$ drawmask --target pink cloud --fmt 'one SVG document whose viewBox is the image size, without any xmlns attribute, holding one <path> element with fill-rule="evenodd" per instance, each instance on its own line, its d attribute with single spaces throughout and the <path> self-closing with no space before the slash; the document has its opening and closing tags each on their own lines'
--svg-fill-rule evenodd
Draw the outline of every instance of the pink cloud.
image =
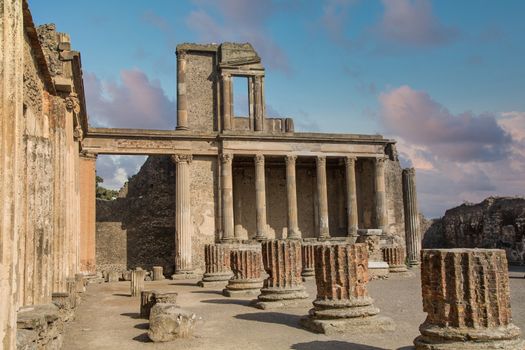
<svg viewBox="0 0 525 350">
<path fill-rule="evenodd" d="M 433 13 L 431 4 L 429 0 L 382 0 L 384 8 L 384 13 L 381 21 L 376 28 L 377 31 L 385 41 L 391 44 L 396 44 L 406 46 L 434 46 L 446 43 L 456 38 L 458 34 L 457 29 L 443 25 Z"/>
<path fill-rule="evenodd" d="M 120 81 L 101 80 L 93 73 L 84 74 L 87 107 L 91 125 L 95 126 L 129 128 L 160 129 L 174 129 L 176 122 L 176 110 L 174 101 L 167 97 L 159 82 L 150 80 L 141 70 L 121 70 Z"/>
</svg>

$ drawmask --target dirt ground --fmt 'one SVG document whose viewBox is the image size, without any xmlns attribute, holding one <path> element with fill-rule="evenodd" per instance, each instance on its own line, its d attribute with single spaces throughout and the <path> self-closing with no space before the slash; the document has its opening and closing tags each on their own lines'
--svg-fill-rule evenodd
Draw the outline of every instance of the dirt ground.
<svg viewBox="0 0 525 350">
<path fill-rule="evenodd" d="M 307 314 L 308 307 L 263 311 L 250 306 L 251 298 L 225 298 L 218 289 L 208 289 L 197 287 L 194 280 L 146 282 L 146 288 L 161 290 L 174 290 L 179 293 L 178 304 L 202 317 L 194 338 L 167 343 L 151 343 L 147 335 L 148 320 L 139 318 L 139 298 L 131 298 L 129 292 L 129 282 L 107 283 L 96 285 L 90 285 L 76 314 L 76 319 L 67 326 L 63 350 L 99 349 L 224 349 L 233 350 L 284 349 L 305 350 L 338 349 L 353 350 L 411 349 L 413 339 L 419 334 L 418 327 L 425 317 L 422 309 L 419 272 L 410 278 L 391 277 L 386 280 L 371 281 L 368 291 L 381 311 L 381 315 L 390 317 L 396 322 L 397 328 L 395 332 L 373 333 L 358 333 L 330 336 L 312 333 L 299 327 L 299 319 Z M 525 330 L 525 268 L 511 268 L 510 279 L 514 324 Z M 315 297 L 315 281 L 305 283 L 312 301 Z"/>
</svg>

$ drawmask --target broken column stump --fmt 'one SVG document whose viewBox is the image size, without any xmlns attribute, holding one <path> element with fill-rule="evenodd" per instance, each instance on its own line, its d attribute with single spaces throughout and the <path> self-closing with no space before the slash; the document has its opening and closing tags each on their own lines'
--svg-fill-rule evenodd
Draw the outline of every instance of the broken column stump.
<svg viewBox="0 0 525 350">
<path fill-rule="evenodd" d="M 163 274 L 163 267 L 161 266 L 153 266 L 153 281 L 155 281 L 164 280 L 165 278 Z"/>
<path fill-rule="evenodd" d="M 360 331 L 377 331 L 394 330 L 394 324 L 391 319 L 378 316 L 379 309 L 373 305 L 373 300 L 368 294 L 366 286 L 368 282 L 368 252 L 365 244 L 333 244 L 331 245 L 319 245 L 315 247 L 315 258 L 317 297 L 313 303 L 314 307 L 309 311 L 309 316 L 301 319 L 301 326 L 318 333 L 331 334 Z"/>
<path fill-rule="evenodd" d="M 302 301 L 308 297 L 304 287 L 301 275 L 302 268 L 301 249 L 301 245 L 300 241 L 294 240 L 269 240 L 262 243 L 262 252 L 263 264 L 268 276 L 264 281 L 262 289 L 255 306 L 262 309 L 276 308 L 295 305 Z"/>
<path fill-rule="evenodd" d="M 160 303 L 176 305 L 178 293 L 176 292 L 172 292 L 148 290 L 144 291 L 144 289 L 141 293 L 140 312 L 140 317 L 145 318 L 149 318 L 152 307 L 158 303 Z"/>
<path fill-rule="evenodd" d="M 520 329 L 512 323 L 511 316 L 507 258 L 504 250 L 492 249 L 428 249 L 421 252 L 421 273 L 423 308 L 427 315 L 426 320 L 419 327 L 421 335 L 413 341 L 417 350 L 432 350 L 503 349 L 512 350 L 525 349 L 525 343 L 520 337 Z"/>
<path fill-rule="evenodd" d="M 109 271 L 107 274 L 106 281 L 109 283 L 118 282 L 120 278 L 120 273 L 116 271 Z"/>
<path fill-rule="evenodd" d="M 380 246 L 380 238 L 382 234 L 382 230 L 378 229 L 361 229 L 357 231 L 359 235 L 357 238 L 356 243 L 363 243 L 366 245 L 368 252 L 368 271 L 371 278 L 383 278 L 387 276 L 389 272 L 389 265 L 384 261 Z"/>
<path fill-rule="evenodd" d="M 205 256 L 205 272 L 201 281 L 197 284 L 202 287 L 218 287 L 216 286 L 224 287 L 232 276 L 230 264 L 230 256 L 231 246 L 223 244 L 208 244 L 204 246 Z"/>
<path fill-rule="evenodd" d="M 301 274 L 303 281 L 312 280 L 316 279 L 315 278 L 314 251 L 314 244 L 310 243 L 302 243 L 301 250 L 302 266 L 302 270 Z"/>
<path fill-rule="evenodd" d="M 176 305 L 164 303 L 158 303 L 153 306 L 150 314 L 148 336 L 154 342 L 163 342 L 172 341 L 179 338 L 189 338 L 193 333 L 197 319 L 196 315 L 194 313 L 181 309 Z"/>
<path fill-rule="evenodd" d="M 131 296 L 133 297 L 140 296 L 141 292 L 144 288 L 144 282 L 146 274 L 146 271 L 141 269 L 142 270 L 133 270 L 131 273 L 131 280 L 130 284 L 131 290 Z"/>
<path fill-rule="evenodd" d="M 239 296 L 255 295 L 259 294 L 263 280 L 261 276 L 262 260 L 261 251 L 256 248 L 243 248 L 239 249 L 235 249 L 231 251 L 230 256 L 231 268 L 234 276 L 228 281 L 227 287 L 223 291 L 223 295 L 228 297 Z"/>
<path fill-rule="evenodd" d="M 383 247 L 382 252 L 383 260 L 388 264 L 390 273 L 405 273 L 408 271 L 407 267 L 405 263 L 406 258 L 405 251 L 403 247 Z"/>
</svg>

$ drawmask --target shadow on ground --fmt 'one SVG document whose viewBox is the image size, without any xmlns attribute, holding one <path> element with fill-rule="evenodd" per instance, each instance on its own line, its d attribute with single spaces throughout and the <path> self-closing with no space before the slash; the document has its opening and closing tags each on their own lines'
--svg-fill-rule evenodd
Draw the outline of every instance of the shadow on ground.
<svg viewBox="0 0 525 350">
<path fill-rule="evenodd" d="M 260 322 L 269 323 L 280 324 L 299 329 L 304 330 L 299 324 L 299 322 L 302 316 L 295 315 L 283 313 L 273 312 L 259 312 L 255 313 L 239 314 L 234 317 L 238 319 L 245 320 Z M 303 349 L 310 349 L 308 348 L 300 348 Z"/>
<path fill-rule="evenodd" d="M 127 316 L 133 319 L 137 319 L 141 318 L 139 313 L 122 313 L 119 315 L 123 316 Z"/>
<path fill-rule="evenodd" d="M 147 333 L 143 333 L 138 336 L 134 337 L 133 340 L 144 343 L 148 343 L 152 342 L 150 338 L 149 338 Z"/>
<path fill-rule="evenodd" d="M 250 300 L 230 299 L 211 299 L 207 300 L 202 300 L 201 303 L 221 304 L 225 305 L 230 304 L 245 306 L 250 306 L 250 305 L 252 301 Z"/>
<path fill-rule="evenodd" d="M 112 294 L 115 296 L 130 297 L 131 297 L 131 294 L 117 293 Z"/>
<path fill-rule="evenodd" d="M 312 341 L 312 342 L 292 344 L 291 349 L 296 350 L 325 350 L 327 349 L 334 350 L 387 350 L 387 349 L 371 346 L 366 345 L 340 341 Z"/>
<path fill-rule="evenodd" d="M 198 294 L 210 294 L 223 295 L 221 291 L 213 290 L 202 290 L 198 291 L 191 291 L 191 293 Z"/>
<path fill-rule="evenodd" d="M 140 323 L 134 326 L 134 328 L 139 329 L 148 330 L 149 328 L 149 322 L 144 322 L 146 323 Z"/>
</svg>

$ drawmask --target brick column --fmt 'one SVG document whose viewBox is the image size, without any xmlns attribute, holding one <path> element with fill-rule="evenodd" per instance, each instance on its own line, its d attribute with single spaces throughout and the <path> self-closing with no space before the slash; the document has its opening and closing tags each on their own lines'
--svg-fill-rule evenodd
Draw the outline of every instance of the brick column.
<svg viewBox="0 0 525 350">
<path fill-rule="evenodd" d="M 80 271 L 86 274 L 95 273 L 96 267 L 96 256 L 95 252 L 96 244 L 96 165 L 97 154 L 89 154 L 84 152 L 80 154 L 80 170 L 79 174 L 80 190 L 80 218 L 81 222 L 80 239 Z"/>
<path fill-rule="evenodd" d="M 184 51 L 179 51 L 175 54 L 177 54 L 177 125 L 176 130 L 188 130 L 187 100 L 186 73 L 186 59 L 187 53 Z"/>
<path fill-rule="evenodd" d="M 223 295 L 229 297 L 236 296 L 257 295 L 262 287 L 263 281 L 261 276 L 262 264 L 262 256 L 259 246 L 245 246 L 241 248 L 232 250 L 230 254 L 230 259 L 231 269 L 233 273 L 233 277 L 228 282 L 228 284 L 223 291 Z"/>
<path fill-rule="evenodd" d="M 221 73 L 222 87 L 222 126 L 223 130 L 232 130 L 233 125 L 232 124 L 232 109 L 231 100 L 232 96 L 231 81 L 231 77 L 229 74 Z"/>
<path fill-rule="evenodd" d="M 345 157 L 345 164 L 346 186 L 346 197 L 347 219 L 347 236 L 355 239 L 357 237 L 358 223 L 358 213 L 357 204 L 356 185 L 355 166 L 356 158 L 354 157 Z"/>
<path fill-rule="evenodd" d="M 403 247 L 385 247 L 381 249 L 382 253 L 383 259 L 389 266 L 389 272 L 392 273 L 407 272 L 407 267 L 405 263 L 406 256 L 405 251 Z"/>
<path fill-rule="evenodd" d="M 298 226 L 297 198 L 296 173 L 296 162 L 297 156 L 293 155 L 288 155 L 285 157 L 286 167 L 286 173 L 287 195 L 287 206 L 288 228 L 288 239 L 301 239 L 301 233 Z"/>
<path fill-rule="evenodd" d="M 419 328 L 422 335 L 413 340 L 417 350 L 438 349 L 525 349 L 525 343 L 520 337 L 520 330 L 512 323 L 511 316 L 508 269 L 508 264 L 504 250 L 490 249 L 434 249 L 432 250 L 422 250 L 421 273 L 423 309 L 428 315 L 425 321 Z"/>
<path fill-rule="evenodd" d="M 314 261 L 315 244 L 303 243 L 301 247 L 302 267 L 302 271 L 301 275 L 303 279 L 303 281 L 312 280 L 315 278 L 315 266 Z"/>
<path fill-rule="evenodd" d="M 255 159 L 255 183 L 256 205 L 256 235 L 255 239 L 261 241 L 266 239 L 266 227 L 267 223 L 266 210 L 266 199 L 265 176 L 265 159 L 263 154 L 257 154 L 254 159 Z"/>
<path fill-rule="evenodd" d="M 19 285 L 17 272 L 19 232 L 21 224 L 21 203 L 24 198 L 17 198 L 21 185 L 19 179 L 25 169 L 20 169 L 21 150 L 19 146 L 22 138 L 24 114 L 23 109 L 24 36 L 22 2 L 14 0 L 5 0 L 0 3 L 0 58 L 0 186 L 1 199 L 0 205 L 0 343 L 7 350 L 16 349 L 16 338 L 17 286 Z"/>
<path fill-rule="evenodd" d="M 368 255 L 366 246 L 362 244 L 347 245 L 343 244 L 328 244 L 315 246 L 315 260 L 317 295 L 313 309 L 309 311 L 310 316 L 301 320 L 303 326 L 315 332 L 329 334 L 348 332 L 393 329 L 393 323 L 391 319 L 378 317 L 379 309 L 373 305 L 373 300 L 368 294 L 366 286 L 368 282 Z"/>
<path fill-rule="evenodd" d="M 176 165 L 176 216 L 175 221 L 176 225 L 175 242 L 175 274 L 171 277 L 175 279 L 190 277 L 193 272 L 192 253 L 192 237 L 191 204 L 190 185 L 191 181 L 190 172 L 190 166 L 192 159 L 192 155 L 188 154 L 180 154 L 178 155 L 173 155 L 172 158 Z"/>
<path fill-rule="evenodd" d="M 301 275 L 302 266 L 301 257 L 301 243 L 296 240 L 269 240 L 262 243 L 262 255 L 264 267 L 269 276 L 265 279 L 261 293 L 258 297 L 258 301 L 255 306 L 262 309 L 277 308 L 292 305 L 308 297 L 304 287 Z"/>
<path fill-rule="evenodd" d="M 205 256 L 205 272 L 201 281 L 197 284 L 202 287 L 221 286 L 225 285 L 232 275 L 230 264 L 230 256 L 231 246 L 223 244 L 206 244 L 204 248 Z"/>
<path fill-rule="evenodd" d="M 386 197 L 385 176 L 385 158 L 376 158 L 375 161 L 375 211 L 376 225 L 378 229 L 382 230 L 383 234 L 387 233 L 388 226 L 387 205 Z"/>
<path fill-rule="evenodd" d="M 415 177 L 415 168 L 408 168 L 402 170 L 403 197 L 405 225 L 405 236 L 409 266 L 415 265 L 419 264 L 421 245 L 421 239 L 419 223 L 419 214 L 417 204 L 416 184 Z"/>
<path fill-rule="evenodd" d="M 321 239 L 326 239 L 330 238 L 329 227 L 328 205 L 327 188 L 326 165 L 326 156 L 319 156 L 316 158 L 317 180 L 317 184 L 319 219 L 319 228 L 318 237 Z"/>
<path fill-rule="evenodd" d="M 222 242 L 230 242 L 234 240 L 234 220 L 233 197 L 233 178 L 232 167 L 233 155 L 230 153 L 223 153 L 221 156 L 221 173 L 222 195 L 222 212 L 223 228 Z"/>
</svg>

